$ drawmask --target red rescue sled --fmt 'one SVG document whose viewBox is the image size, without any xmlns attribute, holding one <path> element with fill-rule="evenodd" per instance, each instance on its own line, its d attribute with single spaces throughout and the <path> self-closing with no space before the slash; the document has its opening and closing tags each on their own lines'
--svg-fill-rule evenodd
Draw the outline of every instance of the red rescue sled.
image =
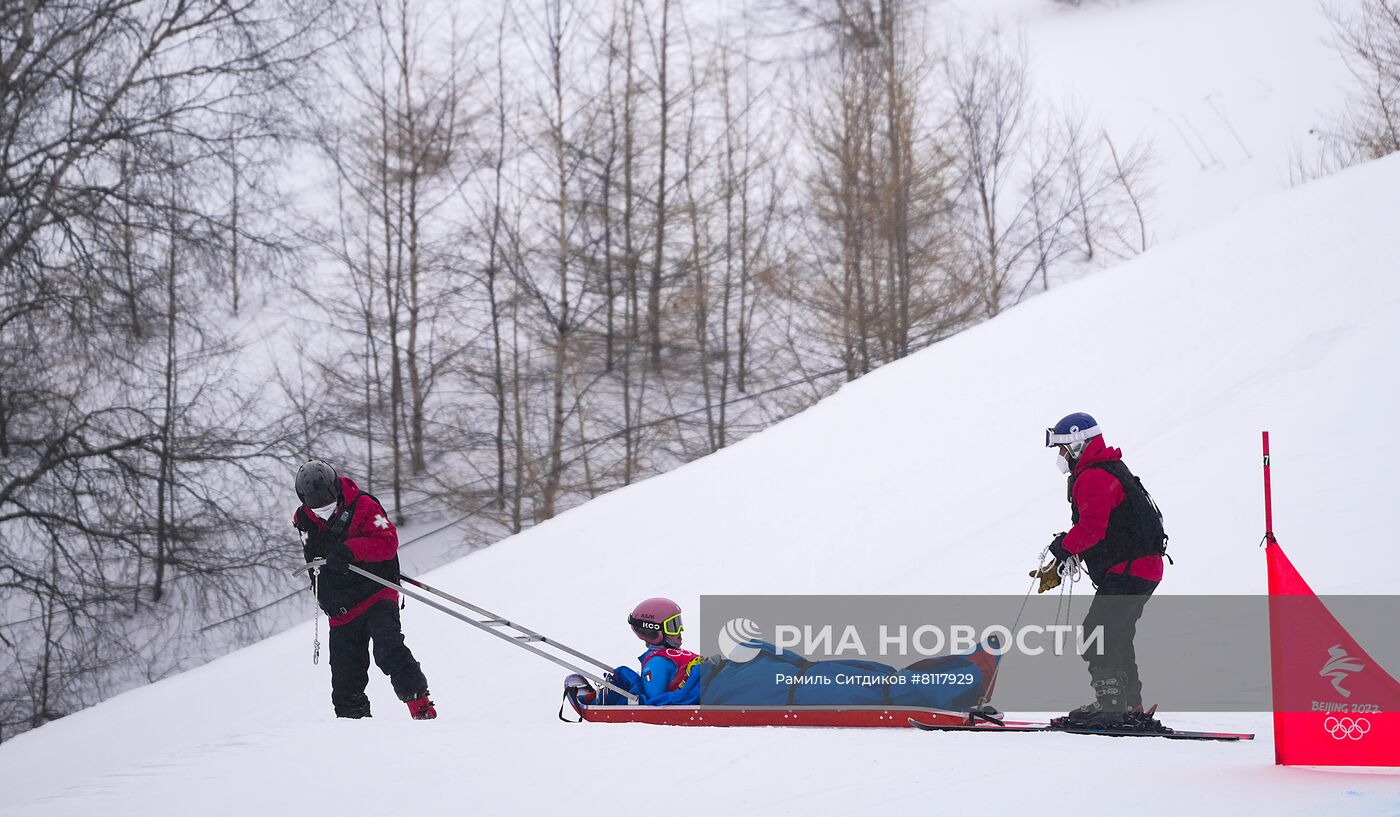
<svg viewBox="0 0 1400 817">
<path fill-rule="evenodd" d="M 569 698 L 574 710 L 583 721 L 599 723 L 641 723 L 670 726 L 875 728 L 912 728 L 910 720 L 915 719 L 923 723 L 950 726 L 968 725 L 985 719 L 968 713 L 918 707 L 862 706 L 828 707 L 794 706 L 710 706 L 585 705 Z M 1022 722 L 1005 721 L 1009 727 Z"/>
</svg>

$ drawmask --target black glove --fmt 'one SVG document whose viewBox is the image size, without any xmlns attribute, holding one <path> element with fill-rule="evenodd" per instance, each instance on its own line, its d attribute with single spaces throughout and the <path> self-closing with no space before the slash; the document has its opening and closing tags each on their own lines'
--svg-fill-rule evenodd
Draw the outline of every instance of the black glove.
<svg viewBox="0 0 1400 817">
<path fill-rule="evenodd" d="M 1072 557 L 1064 547 L 1064 541 L 1067 535 L 1067 532 L 1060 532 L 1054 538 L 1049 547 L 1049 551 L 1057 563 L 1062 562 Z"/>
<path fill-rule="evenodd" d="M 341 540 L 327 544 L 324 550 L 324 557 L 326 561 L 326 569 L 339 573 L 348 573 L 348 563 L 356 561 L 352 550 Z"/>
<path fill-rule="evenodd" d="M 318 529 L 312 520 L 310 511 L 302 508 L 298 513 L 294 514 L 294 527 L 300 531 L 309 534 L 315 533 Z"/>
<path fill-rule="evenodd" d="M 310 520 L 305 512 L 298 512 L 294 518 L 294 527 L 302 533 L 303 549 L 306 562 L 310 563 L 313 559 L 325 557 L 325 541 L 328 534 L 320 529 Z"/>
</svg>

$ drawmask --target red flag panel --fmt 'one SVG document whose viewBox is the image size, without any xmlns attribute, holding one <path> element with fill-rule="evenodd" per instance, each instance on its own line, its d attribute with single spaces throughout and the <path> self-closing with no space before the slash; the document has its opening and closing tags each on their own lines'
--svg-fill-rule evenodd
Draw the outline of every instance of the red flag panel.
<svg viewBox="0 0 1400 817">
<path fill-rule="evenodd" d="M 1400 766 L 1400 684 L 1359 645 L 1308 586 L 1276 541 L 1267 546 L 1269 605 L 1276 762 L 1283 765 Z"/>
</svg>

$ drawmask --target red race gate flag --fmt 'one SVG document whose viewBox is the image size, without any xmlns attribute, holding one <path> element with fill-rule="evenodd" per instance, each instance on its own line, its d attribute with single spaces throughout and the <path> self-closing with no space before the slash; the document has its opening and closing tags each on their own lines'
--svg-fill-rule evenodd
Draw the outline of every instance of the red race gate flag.
<svg viewBox="0 0 1400 817">
<path fill-rule="evenodd" d="M 1264 432 L 1266 524 L 1272 688 L 1276 764 L 1284 765 L 1369 766 L 1400 766 L 1400 684 L 1358 644 L 1309 587 L 1278 544 L 1272 531 L 1268 443 L 1268 432 Z"/>
</svg>

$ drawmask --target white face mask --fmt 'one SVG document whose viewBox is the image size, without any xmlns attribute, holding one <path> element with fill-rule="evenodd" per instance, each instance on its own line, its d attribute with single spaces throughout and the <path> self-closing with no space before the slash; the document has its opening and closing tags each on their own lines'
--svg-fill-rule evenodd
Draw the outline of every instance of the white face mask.
<svg viewBox="0 0 1400 817">
<path fill-rule="evenodd" d="M 330 516 L 334 513 L 338 505 L 338 502 L 334 502 L 318 508 L 311 509 L 312 513 L 322 520 L 328 520 Z"/>
<path fill-rule="evenodd" d="M 1061 474 L 1069 474 L 1071 470 L 1071 467 L 1068 461 L 1061 453 L 1057 448 L 1056 453 L 1056 465 Z"/>
</svg>

